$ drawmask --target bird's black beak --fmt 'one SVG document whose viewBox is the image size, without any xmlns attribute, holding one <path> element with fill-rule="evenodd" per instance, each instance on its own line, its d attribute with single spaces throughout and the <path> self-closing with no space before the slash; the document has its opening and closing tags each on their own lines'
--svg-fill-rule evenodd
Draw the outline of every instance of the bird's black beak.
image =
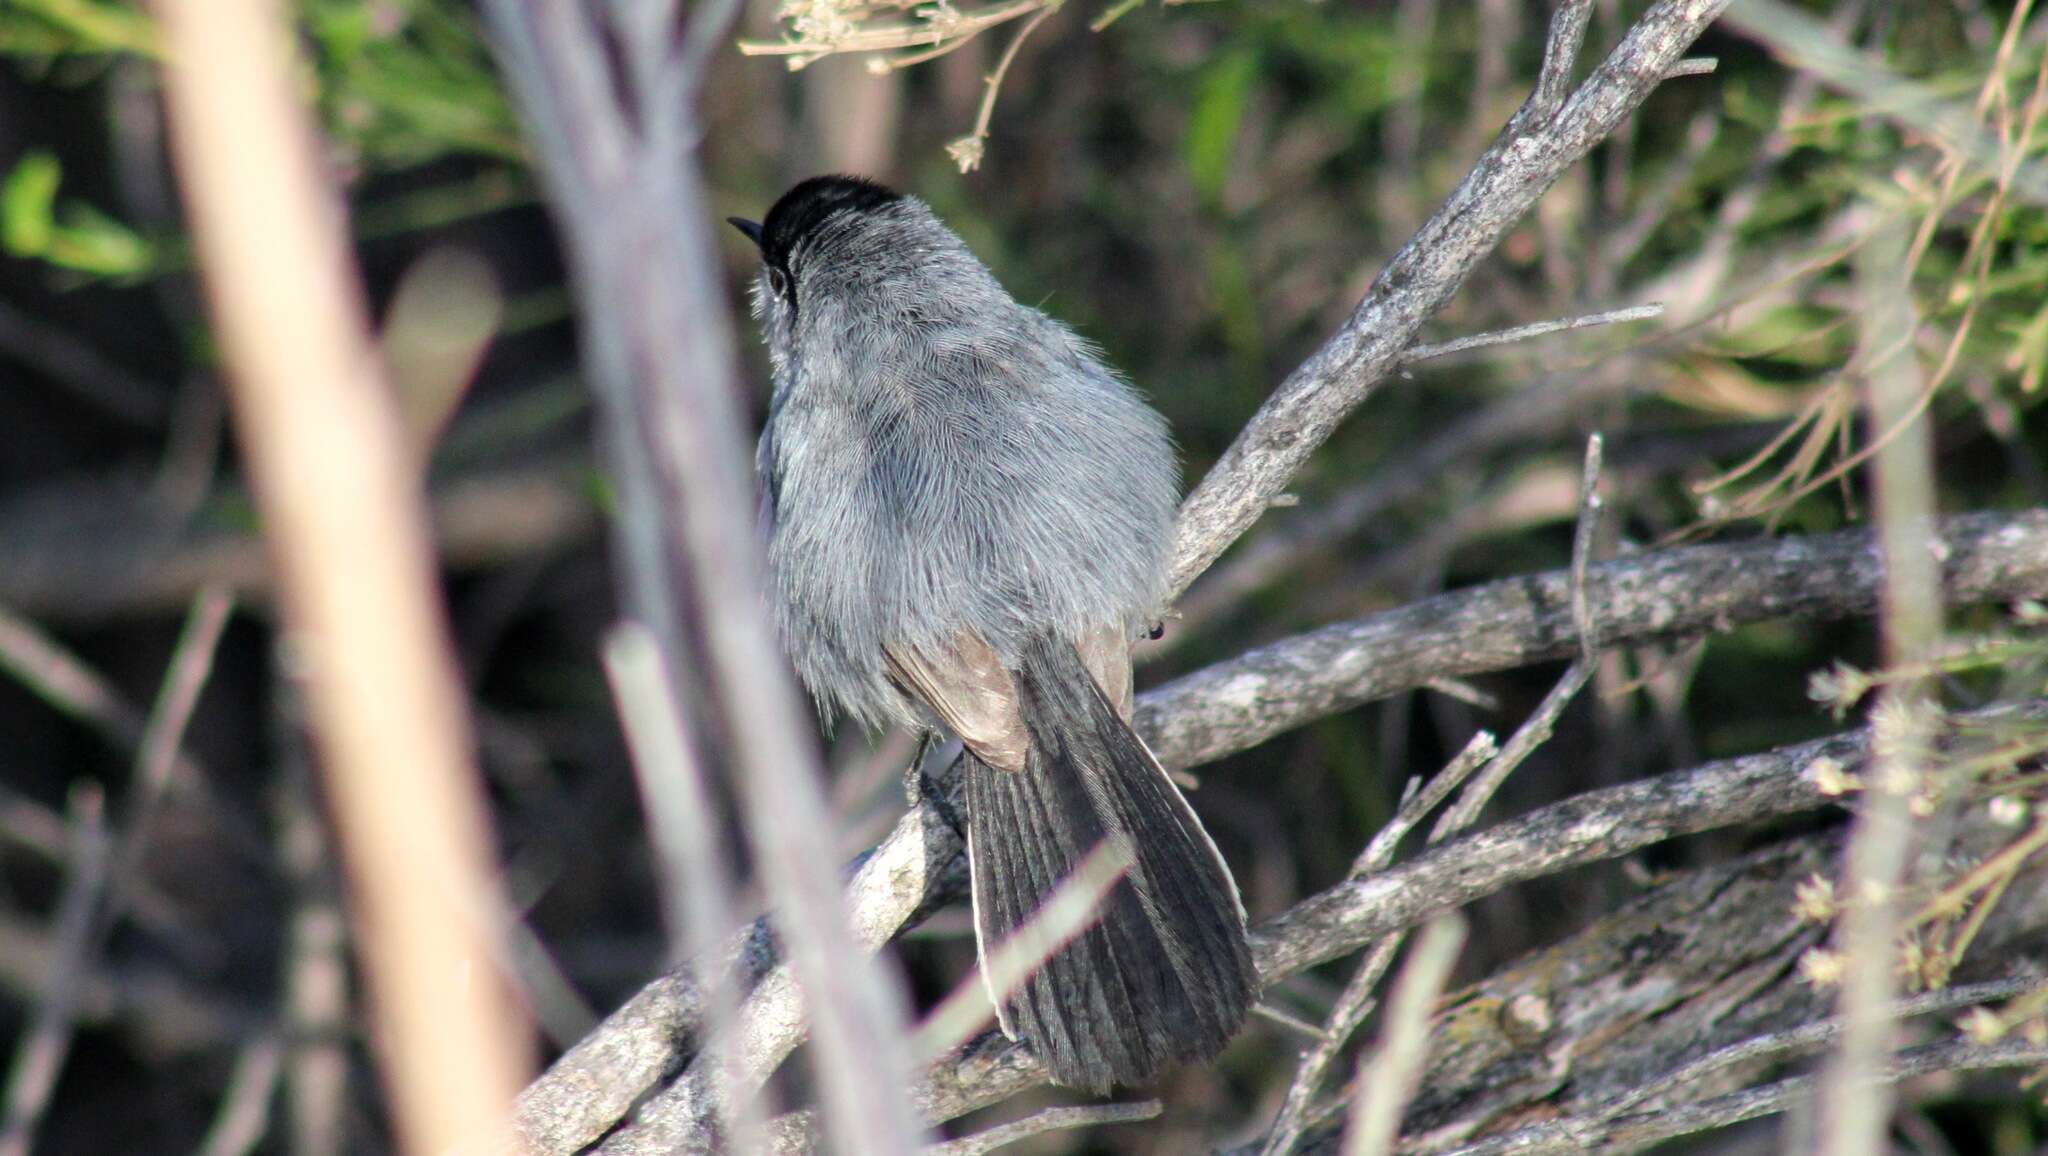
<svg viewBox="0 0 2048 1156">
<path fill-rule="evenodd" d="M 729 217 L 728 222 L 745 235 L 758 246 L 762 243 L 762 227 L 759 223 L 738 217 Z"/>
</svg>

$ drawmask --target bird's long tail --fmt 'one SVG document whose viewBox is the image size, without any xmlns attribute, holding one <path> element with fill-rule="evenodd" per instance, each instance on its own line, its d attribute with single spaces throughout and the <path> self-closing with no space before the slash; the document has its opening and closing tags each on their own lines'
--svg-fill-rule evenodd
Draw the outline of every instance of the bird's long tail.
<svg viewBox="0 0 2048 1156">
<path fill-rule="evenodd" d="M 1015 678 L 1031 748 L 1023 772 L 1005 771 L 969 757 L 967 801 L 976 929 L 984 960 L 1104 840 L 1123 845 L 1131 866 L 1100 906 L 1098 920 L 1060 949 L 1000 1005 L 1004 1031 L 1026 1042 L 1062 1084 L 1095 1091 L 1144 1081 L 1169 1063 L 1214 1056 L 1240 1027 L 1254 997 L 1256 983 L 1238 891 L 1223 859 L 1174 783 L 1105 696 L 1070 644 L 1048 636 L 1029 647 Z"/>
</svg>

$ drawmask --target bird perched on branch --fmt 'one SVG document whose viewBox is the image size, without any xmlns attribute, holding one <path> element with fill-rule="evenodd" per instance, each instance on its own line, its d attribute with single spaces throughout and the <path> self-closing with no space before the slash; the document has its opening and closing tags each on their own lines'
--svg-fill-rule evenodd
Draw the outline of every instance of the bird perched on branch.
<svg viewBox="0 0 2048 1156">
<path fill-rule="evenodd" d="M 1097 845 L 1112 845 L 1128 866 L 1089 925 L 997 1004 L 1002 1030 L 1028 1044 L 1060 1083 L 1098 1091 L 1147 1079 L 1171 1062 L 1212 1057 L 1242 1025 L 1256 988 L 1243 909 L 1229 870 L 1195 814 L 1129 723 L 1132 700 L 1131 644 L 1160 614 L 1179 471 L 1164 420 L 1063 324 L 1017 302 L 924 203 L 865 180 L 830 175 L 797 184 L 757 223 L 734 219 L 763 257 L 754 295 L 775 383 L 758 453 L 778 625 L 796 670 L 827 715 L 954 733 L 967 751 L 966 818 L 977 941 L 985 979 L 990 951 L 1021 926 Z"/>
</svg>

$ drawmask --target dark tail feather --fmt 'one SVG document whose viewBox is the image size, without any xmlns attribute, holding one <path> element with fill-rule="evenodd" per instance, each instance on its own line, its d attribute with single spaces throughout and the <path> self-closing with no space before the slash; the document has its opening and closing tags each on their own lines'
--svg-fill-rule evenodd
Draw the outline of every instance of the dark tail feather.
<svg viewBox="0 0 2048 1156">
<path fill-rule="evenodd" d="M 1097 1091 L 1144 1081 L 1172 1062 L 1211 1057 L 1236 1033 L 1254 997 L 1255 981 L 1237 889 L 1223 861 L 1178 790 L 1095 684 L 1071 645 L 1048 637 L 1032 647 L 1016 677 L 1032 745 L 1024 773 L 1008 772 L 969 758 L 967 793 L 976 929 L 984 954 L 1031 918 L 1039 904 L 1105 838 L 1125 844 L 1133 864 L 1102 904 L 1098 921 L 1059 950 L 1001 1005 L 1002 1028 L 1030 1045 L 1061 1084 Z"/>
</svg>

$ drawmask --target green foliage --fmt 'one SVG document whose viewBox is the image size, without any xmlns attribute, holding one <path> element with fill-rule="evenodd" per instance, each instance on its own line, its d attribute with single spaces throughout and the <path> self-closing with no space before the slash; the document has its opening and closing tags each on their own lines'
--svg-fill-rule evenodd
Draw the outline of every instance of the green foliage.
<svg viewBox="0 0 2048 1156">
<path fill-rule="evenodd" d="M 526 156 L 509 104 L 496 78 L 469 7 L 449 0 L 301 0 L 321 107 L 339 143 L 364 165 L 378 170 L 418 165 L 453 153 L 525 164 Z"/>
<path fill-rule="evenodd" d="M 298 0 L 312 71 L 308 90 L 317 98 L 333 139 L 351 161 L 377 171 L 408 167 L 449 155 L 475 155 L 525 165 L 527 156 L 470 7 L 458 0 Z M 157 27 L 140 4 L 113 0 L 14 0 L 0 15 L 0 54 L 39 67 L 68 56 L 159 55 Z"/>
<path fill-rule="evenodd" d="M 155 24 L 137 5 L 106 0 L 10 0 L 11 11 L 0 15 L 0 53 L 42 58 L 76 55 L 136 54 L 154 57 L 158 52 Z"/>
<path fill-rule="evenodd" d="M 1191 182 L 1197 191 L 1210 203 L 1219 203 L 1251 88 L 1259 72 L 1260 57 L 1249 47 L 1240 47 L 1220 54 L 1205 65 L 1196 86 L 1196 98 L 1189 116 L 1183 145 Z"/>
<path fill-rule="evenodd" d="M 475 176 L 406 194 L 402 199 L 367 206 L 358 225 L 366 237 L 421 231 L 533 198 L 525 173 L 528 157 L 471 9 L 457 0 L 299 0 L 309 64 L 307 91 L 318 105 L 334 153 L 345 169 L 358 173 L 397 172 L 455 156 L 479 159 L 491 167 Z M 38 151 L 23 158 L 5 180 L 4 247 L 11 256 L 43 261 L 75 277 L 130 280 L 184 265 L 182 242 L 150 239 L 98 209 L 75 199 L 59 197 L 62 169 L 54 155 Z M 39 74 L 65 59 L 158 55 L 157 27 L 140 5 L 110 0 L 16 0 L 0 13 L 0 54 Z M 104 69 L 53 73 L 72 83 L 95 79 Z"/>
<path fill-rule="evenodd" d="M 62 166 L 54 154 L 38 151 L 22 157 L 0 187 L 0 243 L 11 257 L 44 261 L 66 271 L 100 277 L 127 279 L 147 275 L 159 266 L 162 248 L 89 205 L 74 199 L 59 202 L 58 195 L 62 179 Z"/>
</svg>

